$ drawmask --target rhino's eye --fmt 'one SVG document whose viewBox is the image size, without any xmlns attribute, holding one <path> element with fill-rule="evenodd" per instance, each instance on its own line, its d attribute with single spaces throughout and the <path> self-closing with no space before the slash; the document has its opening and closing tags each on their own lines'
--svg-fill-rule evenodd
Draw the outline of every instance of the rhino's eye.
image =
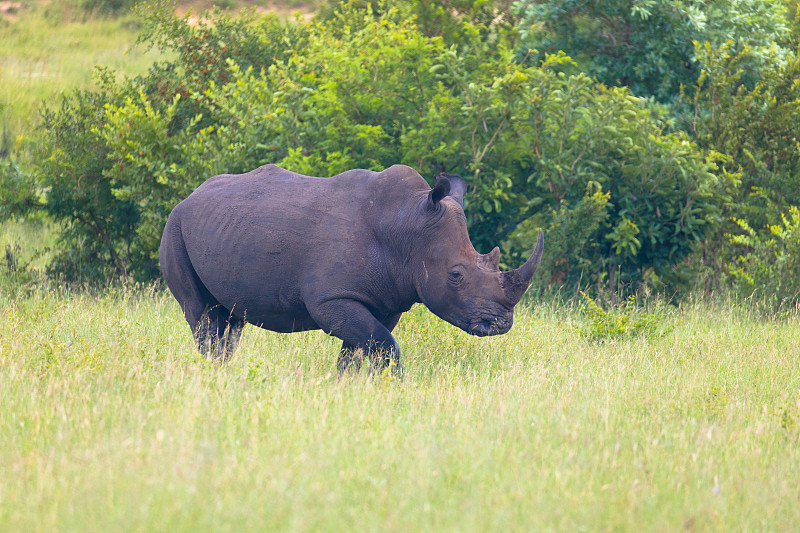
<svg viewBox="0 0 800 533">
<path fill-rule="evenodd" d="M 458 286 L 456 285 L 462 284 L 461 283 L 463 279 L 463 275 L 460 271 L 456 270 L 454 270 L 449 272 L 448 277 L 448 281 L 452 284 Z"/>
</svg>

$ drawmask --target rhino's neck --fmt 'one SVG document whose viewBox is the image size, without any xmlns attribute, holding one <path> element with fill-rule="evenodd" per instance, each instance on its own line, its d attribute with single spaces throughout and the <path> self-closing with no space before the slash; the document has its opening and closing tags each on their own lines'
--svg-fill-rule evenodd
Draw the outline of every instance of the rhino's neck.
<svg viewBox="0 0 800 533">
<path fill-rule="evenodd" d="M 417 283 L 415 279 L 415 266 L 412 259 L 414 257 L 405 250 L 399 251 L 395 249 L 395 253 L 387 254 L 385 276 L 387 282 L 383 296 L 385 302 L 403 312 L 408 310 L 415 303 L 421 302 L 417 288 Z"/>
<path fill-rule="evenodd" d="M 382 300 L 402 311 L 408 310 L 414 303 L 422 302 L 419 291 L 419 276 L 424 274 L 422 250 L 428 246 L 424 241 L 425 225 L 430 223 L 429 217 L 422 216 L 420 209 L 425 203 L 430 187 L 415 171 L 401 165 L 397 165 L 380 173 L 372 185 L 372 196 L 375 200 L 374 206 L 370 201 L 369 218 L 378 240 L 383 270 L 381 277 L 384 281 Z"/>
</svg>

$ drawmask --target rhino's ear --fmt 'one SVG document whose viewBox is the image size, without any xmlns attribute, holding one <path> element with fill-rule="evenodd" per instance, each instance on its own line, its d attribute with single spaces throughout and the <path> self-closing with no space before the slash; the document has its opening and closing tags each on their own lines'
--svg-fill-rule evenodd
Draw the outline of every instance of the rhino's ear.
<svg viewBox="0 0 800 533">
<path fill-rule="evenodd" d="M 447 178 L 443 178 L 438 176 L 434 186 L 429 193 L 428 198 L 428 207 L 432 209 L 437 209 L 440 201 L 450 193 L 450 182 Z"/>
<path fill-rule="evenodd" d="M 445 173 L 441 173 L 437 179 L 437 183 L 439 179 L 448 179 L 450 186 L 449 196 L 453 197 L 463 208 L 463 198 L 467 189 L 467 185 L 465 180 L 459 176 Z"/>
<path fill-rule="evenodd" d="M 428 195 L 429 201 L 429 207 L 436 208 L 438 203 L 445 197 L 449 196 L 456 200 L 459 204 L 463 206 L 463 197 L 467 187 L 465 180 L 459 176 L 445 173 L 441 173 L 436 179 L 436 183 Z"/>
</svg>

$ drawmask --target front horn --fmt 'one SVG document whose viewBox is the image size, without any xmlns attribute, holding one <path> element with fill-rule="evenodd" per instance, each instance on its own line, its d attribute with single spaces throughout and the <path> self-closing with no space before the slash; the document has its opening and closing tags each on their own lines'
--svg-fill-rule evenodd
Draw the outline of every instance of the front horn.
<svg viewBox="0 0 800 533">
<path fill-rule="evenodd" d="M 518 303 L 527 289 L 534 274 L 541 260 L 543 249 L 543 234 L 540 228 L 538 233 L 537 244 L 532 254 L 529 258 L 522 266 L 517 269 L 501 273 L 501 284 L 507 299 L 514 305 Z"/>
</svg>

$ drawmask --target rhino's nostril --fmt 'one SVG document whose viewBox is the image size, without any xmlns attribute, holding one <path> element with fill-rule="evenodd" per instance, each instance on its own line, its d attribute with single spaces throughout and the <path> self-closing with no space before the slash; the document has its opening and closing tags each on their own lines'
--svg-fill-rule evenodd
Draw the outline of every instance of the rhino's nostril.
<svg viewBox="0 0 800 533">
<path fill-rule="evenodd" d="M 473 324 L 468 333 L 479 336 L 487 336 L 495 334 L 499 331 L 495 320 L 489 320 L 485 319 L 477 322 Z"/>
</svg>

